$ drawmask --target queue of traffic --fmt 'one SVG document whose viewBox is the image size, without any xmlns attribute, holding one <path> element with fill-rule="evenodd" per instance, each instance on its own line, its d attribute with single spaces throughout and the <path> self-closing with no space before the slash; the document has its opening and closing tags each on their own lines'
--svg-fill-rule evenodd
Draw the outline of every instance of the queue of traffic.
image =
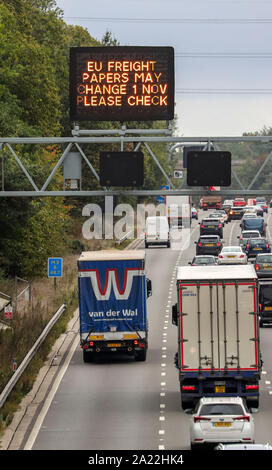
<svg viewBox="0 0 272 470">
<path fill-rule="evenodd" d="M 176 358 L 176 365 L 179 371 L 182 407 L 192 413 L 190 424 L 191 449 L 199 449 L 210 443 L 216 449 L 254 449 L 254 420 L 252 412 L 257 410 L 259 405 L 259 383 L 262 365 L 259 328 L 272 321 L 272 259 L 271 246 L 266 236 L 266 222 L 263 215 L 268 212 L 268 205 L 263 198 L 246 202 L 242 197 L 231 201 L 226 201 L 218 208 L 213 210 L 199 222 L 199 238 L 195 243 L 197 252 L 187 268 L 182 266 L 178 272 L 178 302 L 173 308 L 173 323 L 178 326 L 179 349 Z M 224 225 L 236 219 L 240 220 L 241 234 L 237 237 L 238 241 L 237 245 L 227 246 L 223 238 Z M 257 447 L 271 449 L 270 445 Z"/>
<path fill-rule="evenodd" d="M 272 321 L 272 258 L 271 247 L 266 237 L 267 226 L 263 214 L 268 211 L 265 201 L 250 204 L 240 198 L 218 204 L 215 199 L 209 203 L 215 205 L 199 223 L 199 236 L 195 243 L 195 255 L 187 266 L 179 266 L 177 273 L 177 302 L 172 309 L 172 324 L 177 326 L 177 352 L 174 363 L 178 369 L 182 409 L 191 414 L 190 427 L 191 449 L 198 449 L 211 444 L 220 450 L 224 446 L 235 443 L 244 446 L 255 445 L 253 411 L 259 408 L 259 382 L 261 377 L 262 363 L 259 328 Z M 83 253 L 78 261 L 79 275 L 79 300 L 81 344 L 84 363 L 93 362 L 96 356 L 103 352 L 122 352 L 134 356 L 136 361 L 146 361 L 148 345 L 147 298 L 152 294 L 151 281 L 145 277 L 145 250 L 107 251 Z M 147 217 L 144 242 L 146 249 L 153 245 L 171 246 L 171 228 L 167 217 Z M 237 244 L 228 246 L 224 239 L 224 226 L 238 219 L 240 223 L 241 234 L 237 238 Z M 194 207 L 190 216 L 198 221 L 199 213 Z"/>
</svg>

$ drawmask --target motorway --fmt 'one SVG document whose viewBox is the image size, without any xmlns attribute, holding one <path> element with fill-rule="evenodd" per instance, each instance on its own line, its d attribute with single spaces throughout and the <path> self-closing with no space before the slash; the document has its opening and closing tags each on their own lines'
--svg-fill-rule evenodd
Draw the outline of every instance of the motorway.
<svg viewBox="0 0 272 470">
<path fill-rule="evenodd" d="M 198 239 L 199 225 L 203 212 L 199 211 L 199 221 L 193 220 L 192 225 L 190 247 L 181 252 L 161 247 L 152 247 L 146 250 L 147 262 L 147 275 L 152 281 L 152 296 L 148 300 L 149 324 L 149 348 L 146 362 L 137 362 L 131 358 L 116 356 L 109 359 L 101 359 L 93 364 L 83 364 L 82 353 L 77 340 L 67 360 L 67 367 L 57 386 L 51 390 L 52 399 L 45 410 L 41 406 L 21 445 L 21 449 L 46 450 L 184 450 L 190 449 L 189 436 L 189 424 L 190 416 L 181 409 L 178 376 L 178 372 L 174 365 L 174 355 L 177 349 L 177 330 L 171 321 L 171 307 L 176 301 L 176 270 L 178 265 L 187 265 L 195 253 L 194 241 Z M 264 363 L 260 386 L 261 392 L 259 412 L 254 413 L 255 425 L 255 442 L 272 443 L 272 353 L 271 328 L 267 327 L 260 330 L 262 355 Z M 238 244 L 237 237 L 240 233 L 239 220 L 225 225 L 223 238 L 226 245 Z M 272 215 L 265 215 L 268 225 L 267 235 L 271 243 Z"/>
</svg>

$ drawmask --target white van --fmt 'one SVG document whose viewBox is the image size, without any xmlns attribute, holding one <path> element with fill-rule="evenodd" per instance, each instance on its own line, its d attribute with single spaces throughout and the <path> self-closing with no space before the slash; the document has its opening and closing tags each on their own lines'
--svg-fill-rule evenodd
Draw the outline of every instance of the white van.
<svg viewBox="0 0 272 470">
<path fill-rule="evenodd" d="M 170 231 L 168 222 L 167 217 L 161 216 L 153 216 L 151 217 L 147 217 L 146 221 L 145 240 L 145 248 L 148 248 L 149 245 L 160 245 L 165 244 L 170 249 Z"/>
</svg>

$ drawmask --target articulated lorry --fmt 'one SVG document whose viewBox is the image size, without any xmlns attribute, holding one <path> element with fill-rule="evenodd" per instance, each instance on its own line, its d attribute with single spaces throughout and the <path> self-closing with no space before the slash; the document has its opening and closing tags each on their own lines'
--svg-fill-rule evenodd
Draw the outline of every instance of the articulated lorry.
<svg viewBox="0 0 272 470">
<path fill-rule="evenodd" d="M 79 303 L 80 333 L 81 346 L 83 350 L 83 362 L 92 362 L 98 354 L 121 352 L 134 355 L 136 361 L 145 361 L 148 347 L 148 329 L 146 300 L 151 294 L 151 281 L 146 279 L 145 268 L 145 250 L 100 250 L 102 251 L 83 252 L 78 260 L 78 281 Z"/>
<path fill-rule="evenodd" d="M 181 226 L 185 228 L 190 228 L 191 224 L 191 201 L 190 196 L 172 195 L 166 197 L 165 203 L 166 205 L 166 215 L 168 219 L 169 227 L 177 226 Z"/>
<path fill-rule="evenodd" d="M 258 408 L 259 400 L 259 383 L 262 363 L 261 359 L 259 339 L 258 306 L 258 289 L 257 276 L 252 265 L 236 266 L 227 266 L 179 267 L 177 277 L 177 304 L 172 307 L 172 323 L 178 326 L 178 350 L 175 361 L 179 372 L 181 399 L 181 405 L 183 409 L 194 407 L 201 397 L 239 396 L 245 399 L 249 407 Z"/>
</svg>

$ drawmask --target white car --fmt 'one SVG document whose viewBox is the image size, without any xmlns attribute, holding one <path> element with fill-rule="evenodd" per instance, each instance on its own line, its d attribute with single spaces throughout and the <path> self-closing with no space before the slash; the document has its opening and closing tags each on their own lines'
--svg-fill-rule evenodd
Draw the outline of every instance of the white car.
<svg viewBox="0 0 272 470">
<path fill-rule="evenodd" d="M 254 420 L 252 416 L 248 411 L 241 397 L 209 397 L 200 399 L 195 412 L 191 417 L 190 428 L 190 435 L 191 449 L 198 449 L 206 444 L 231 443 L 254 443 Z"/>
<path fill-rule="evenodd" d="M 242 250 L 241 246 L 226 246 L 225 248 L 224 246 L 218 256 L 218 263 L 219 265 L 224 264 L 247 264 L 247 257 L 246 253 Z"/>
</svg>

